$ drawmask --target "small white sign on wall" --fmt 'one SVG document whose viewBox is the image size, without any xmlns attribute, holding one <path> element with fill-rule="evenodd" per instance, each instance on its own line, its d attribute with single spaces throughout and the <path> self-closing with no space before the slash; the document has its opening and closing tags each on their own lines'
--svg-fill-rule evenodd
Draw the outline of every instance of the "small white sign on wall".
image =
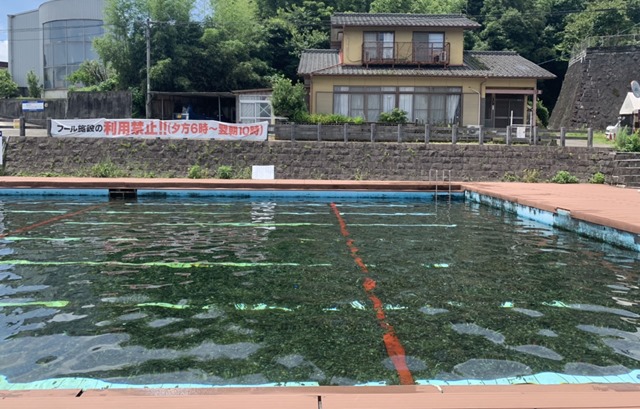
<svg viewBox="0 0 640 409">
<path fill-rule="evenodd" d="M 526 127 L 517 127 L 517 132 L 516 137 L 519 138 L 526 138 Z"/>
<path fill-rule="evenodd" d="M 261 180 L 273 180 L 275 177 L 274 172 L 274 168 L 273 164 L 268 166 L 252 166 L 252 179 Z"/>
</svg>

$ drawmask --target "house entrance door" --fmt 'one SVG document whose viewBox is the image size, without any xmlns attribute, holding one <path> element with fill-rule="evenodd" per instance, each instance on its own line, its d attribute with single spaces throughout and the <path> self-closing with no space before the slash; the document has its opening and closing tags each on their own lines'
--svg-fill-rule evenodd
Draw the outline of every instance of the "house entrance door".
<svg viewBox="0 0 640 409">
<path fill-rule="evenodd" d="M 501 94 L 487 94 L 485 101 L 485 126 L 495 128 L 505 128 L 511 124 L 516 125 L 522 125 L 526 124 L 525 107 L 525 95 Z"/>
</svg>

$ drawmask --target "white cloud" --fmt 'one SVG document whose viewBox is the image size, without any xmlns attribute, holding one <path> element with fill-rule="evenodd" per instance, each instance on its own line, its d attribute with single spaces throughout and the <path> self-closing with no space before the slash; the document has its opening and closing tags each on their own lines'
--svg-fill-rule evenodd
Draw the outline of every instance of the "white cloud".
<svg viewBox="0 0 640 409">
<path fill-rule="evenodd" d="M 0 61 L 8 62 L 8 41 L 6 40 L 0 40 Z"/>
</svg>

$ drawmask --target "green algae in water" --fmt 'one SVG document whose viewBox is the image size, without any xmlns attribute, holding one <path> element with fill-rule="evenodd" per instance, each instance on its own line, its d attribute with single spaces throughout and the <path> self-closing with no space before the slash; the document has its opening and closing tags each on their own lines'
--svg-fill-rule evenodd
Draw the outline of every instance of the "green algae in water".
<svg viewBox="0 0 640 409">
<path fill-rule="evenodd" d="M 414 379 L 459 379 L 545 372 L 574 373 L 578 367 L 601 373 L 639 368 L 638 305 L 620 304 L 640 298 L 637 255 L 490 209 L 453 202 L 444 207 L 428 201 L 355 201 L 338 203 L 358 258 L 367 266 L 366 275 L 357 264 L 329 204 L 305 201 L 241 200 L 226 204 L 234 211 L 215 214 L 221 203 L 210 198 L 113 203 L 104 211 L 96 210 L 65 222 L 43 226 L 22 235 L 22 240 L 2 243 L 0 282 L 24 300 L 0 300 L 10 308 L 0 311 L 0 361 L 0 371 L 12 384 L 58 377 L 78 377 L 117 381 L 239 385 L 296 382 L 340 385 L 400 382 L 382 341 L 384 334 L 363 284 L 366 277 L 376 282 L 373 290 L 405 350 Z M 4 202 L 5 210 L 27 207 L 32 213 L 5 212 L 4 220 L 10 232 L 33 222 L 39 206 L 51 212 L 67 205 L 46 200 L 38 204 Z M 56 241 L 36 238 L 70 237 L 82 240 Z M 66 321 L 59 314 L 83 318 Z M 35 292 L 34 282 L 46 287 Z M 67 300 L 64 305 L 47 300 Z"/>
</svg>

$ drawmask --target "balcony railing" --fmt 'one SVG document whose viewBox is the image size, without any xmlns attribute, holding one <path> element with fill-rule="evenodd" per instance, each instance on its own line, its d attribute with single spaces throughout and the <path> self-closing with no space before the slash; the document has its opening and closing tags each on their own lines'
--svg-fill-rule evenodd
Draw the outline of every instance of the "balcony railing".
<svg viewBox="0 0 640 409">
<path fill-rule="evenodd" d="M 373 65 L 426 65 L 445 66 L 449 65 L 450 59 L 450 43 L 407 42 L 364 42 L 362 48 L 363 62 L 366 66 Z"/>
</svg>

